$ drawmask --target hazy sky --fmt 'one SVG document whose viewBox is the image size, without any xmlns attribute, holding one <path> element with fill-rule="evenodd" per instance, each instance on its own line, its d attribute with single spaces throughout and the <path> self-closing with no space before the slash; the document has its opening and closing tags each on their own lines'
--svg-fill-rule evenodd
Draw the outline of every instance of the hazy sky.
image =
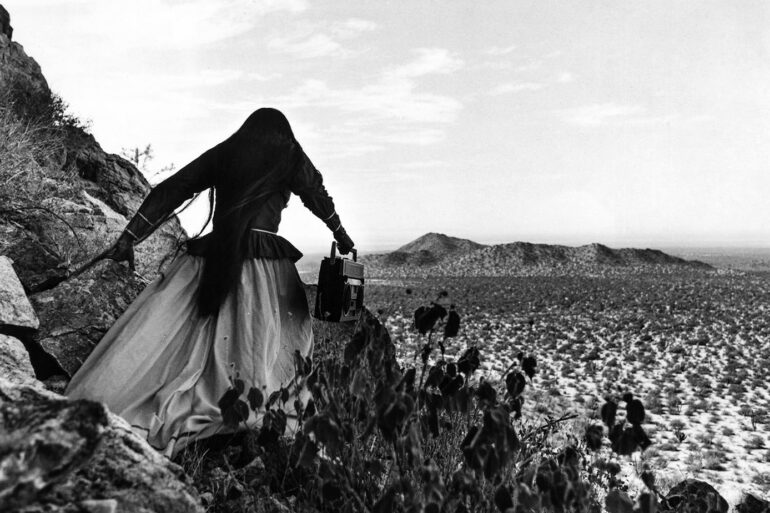
<svg viewBox="0 0 770 513">
<path fill-rule="evenodd" d="M 92 131 L 108 152 L 152 142 L 158 168 L 172 162 L 180 167 L 233 132 L 255 108 L 272 105 L 286 113 L 300 142 L 323 175 L 348 231 L 362 250 L 398 245 L 431 230 L 491 243 L 516 241 L 659 246 L 713 244 L 770 245 L 770 1 L 739 1 L 430 1 L 166 0 L 0 0 L 11 13 L 15 39 L 39 62 L 53 90 L 61 94 L 75 114 L 93 121 Z M 280 231 L 306 253 L 327 247 L 331 234 L 293 198 Z"/>
</svg>

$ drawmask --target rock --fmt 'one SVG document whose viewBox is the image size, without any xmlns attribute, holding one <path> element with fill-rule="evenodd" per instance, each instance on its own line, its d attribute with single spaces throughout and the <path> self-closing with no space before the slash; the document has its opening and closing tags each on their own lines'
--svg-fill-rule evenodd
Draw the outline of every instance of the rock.
<svg viewBox="0 0 770 513">
<path fill-rule="evenodd" d="M 145 286 L 125 265 L 109 260 L 99 262 L 86 273 L 63 282 L 53 289 L 33 295 L 30 299 L 39 315 L 41 328 L 33 341 L 46 353 L 51 355 L 66 374 L 71 377 L 106 332 Z M 38 378 L 43 380 L 60 372 L 55 368 L 48 368 L 38 372 Z"/>
<path fill-rule="evenodd" d="M 727 513 L 729 506 L 726 500 L 712 486 L 705 482 L 693 479 L 686 479 L 670 489 L 660 508 L 660 512 L 691 513 Z"/>
<path fill-rule="evenodd" d="M 70 129 L 67 133 L 65 144 L 67 149 L 67 155 L 65 167 L 68 171 L 74 172 L 81 178 L 80 183 L 90 195 L 103 201 L 117 212 L 127 217 L 135 212 L 150 189 L 150 185 L 138 169 L 127 160 L 117 155 L 105 153 L 93 136 L 82 130 Z"/>
<path fill-rule="evenodd" d="M 0 376 L 2 376 L 11 382 L 18 385 L 38 385 L 39 383 L 35 378 L 35 374 L 27 352 L 22 342 L 12 337 L 0 334 Z"/>
<path fill-rule="evenodd" d="M 0 469 L 0 511 L 162 511 L 166 513 L 203 512 L 197 493 L 188 482 L 181 468 L 162 457 L 141 438 L 135 434 L 124 420 L 108 412 L 103 404 L 84 400 L 69 400 L 36 387 L 16 385 L 0 377 Z M 66 510 L 67 505 L 80 504 L 80 510 Z"/>
<path fill-rule="evenodd" d="M 10 40 L 12 39 L 13 29 L 10 23 L 10 15 L 6 9 L 0 4 L 0 34 L 4 35 Z"/>
<path fill-rule="evenodd" d="M 38 64 L 24 52 L 23 47 L 0 34 L 0 91 L 8 91 L 15 115 L 25 123 L 36 120 L 46 135 L 43 146 L 57 148 L 46 153 L 45 158 L 35 154 L 34 173 L 26 172 L 22 179 L 46 201 L 6 192 L 0 212 L 0 253 L 12 257 L 19 278 L 27 290 L 40 291 L 56 284 L 68 273 L 112 244 L 151 189 L 149 182 L 133 164 L 119 156 L 106 153 L 95 139 L 74 121 L 61 121 L 61 101 L 52 94 Z M 137 271 L 151 279 L 157 275 L 160 263 L 176 249 L 179 239 L 186 236 L 177 219 L 173 217 L 136 249 Z"/>
<path fill-rule="evenodd" d="M 36 93 L 42 93 L 50 95 L 50 89 L 37 62 L 26 54 L 22 46 L 16 42 L 13 42 L 8 34 L 0 32 L 0 85 L 7 87 L 12 83 L 17 83 L 29 93 L 30 97 Z"/>
<path fill-rule="evenodd" d="M 747 493 L 739 504 L 735 508 L 736 513 L 770 513 L 770 502 L 762 499 L 750 493 Z"/>
<path fill-rule="evenodd" d="M 102 251 L 118 238 L 128 220 L 103 201 L 83 190 L 73 199 L 55 197 L 45 200 L 38 210 L 25 210 L 9 217 L 14 223 L 8 224 L 0 234 L 0 250 L 12 258 L 20 279 L 29 291 L 33 293 L 50 288 L 63 280 L 67 274 Z M 156 276 L 163 260 L 174 251 L 183 233 L 175 220 L 163 226 L 149 238 L 136 248 L 137 272 L 151 279 Z"/>
<path fill-rule="evenodd" d="M 9 258 L 5 256 L 0 256 L 0 329 L 4 327 L 27 329 L 36 329 L 40 326 L 38 319 L 13 268 L 13 261 Z"/>
</svg>

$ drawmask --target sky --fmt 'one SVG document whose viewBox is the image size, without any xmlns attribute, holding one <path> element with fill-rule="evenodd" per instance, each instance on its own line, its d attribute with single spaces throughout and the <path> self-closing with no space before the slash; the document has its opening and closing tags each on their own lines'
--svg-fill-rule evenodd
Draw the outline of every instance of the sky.
<svg viewBox="0 0 770 513">
<path fill-rule="evenodd" d="M 252 111 L 265 105 L 285 112 L 300 142 L 320 172 L 349 233 L 361 251 L 394 248 L 430 231 L 489 243 L 522 241 L 572 244 L 599 242 L 613 246 L 770 246 L 770 1 L 475 1 L 147 0 L 1 0 L 11 14 L 14 36 L 39 63 L 52 89 L 63 97 L 75 115 L 91 121 L 91 131 L 108 152 L 153 144 L 152 171 L 173 163 L 177 169 L 234 132 Z M 325 226 L 293 198 L 279 231 L 304 252 L 323 251 L 333 239 Z M 182 221 L 189 231 L 198 231 L 206 210 L 199 204 Z M 154 184 L 164 175 L 150 175 Z"/>
</svg>

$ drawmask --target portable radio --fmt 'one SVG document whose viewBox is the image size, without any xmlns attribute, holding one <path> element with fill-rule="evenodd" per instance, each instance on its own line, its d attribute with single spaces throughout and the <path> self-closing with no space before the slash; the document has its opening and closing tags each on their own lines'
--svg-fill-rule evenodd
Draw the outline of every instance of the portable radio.
<svg viewBox="0 0 770 513">
<path fill-rule="evenodd" d="M 353 259 L 345 258 L 336 255 L 337 244 L 332 242 L 330 257 L 323 257 L 318 277 L 318 282 L 314 313 L 314 317 L 328 322 L 344 322 L 357 320 L 364 306 L 364 265 L 357 262 L 357 252 L 354 248 L 352 251 Z"/>
</svg>

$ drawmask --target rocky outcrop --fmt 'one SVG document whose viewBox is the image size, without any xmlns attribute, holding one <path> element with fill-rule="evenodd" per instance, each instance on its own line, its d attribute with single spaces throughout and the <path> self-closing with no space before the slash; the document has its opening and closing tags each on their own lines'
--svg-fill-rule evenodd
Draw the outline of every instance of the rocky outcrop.
<svg viewBox="0 0 770 513">
<path fill-rule="evenodd" d="M 0 33 L 0 136 L 11 138 L 4 153 L 0 152 L 0 254 L 13 260 L 13 269 L 41 319 L 41 329 L 35 334 L 36 322 L 31 309 L 12 313 L 17 317 L 28 315 L 24 334 L 4 332 L 22 340 L 30 354 L 38 378 L 45 379 L 53 375 L 72 374 L 105 332 L 148 282 L 157 276 L 163 262 L 169 259 L 185 235 L 177 219 L 173 218 L 135 249 L 138 278 L 115 262 L 102 262 L 86 274 L 67 279 L 73 271 L 113 243 L 152 187 L 137 168 L 120 156 L 108 154 L 77 120 L 65 112 L 63 101 L 53 94 L 38 64 L 26 54 L 21 45 Z M 24 295 L 17 284 L 7 289 L 18 299 Z M 18 307 L 25 302 L 15 300 L 3 303 Z M 19 148 L 26 148 L 25 158 L 18 157 Z M 0 325 L 6 322 L 1 317 L 12 312 L 0 311 Z M 6 258 L 0 266 L 8 267 Z M 0 281 L 5 276 L 0 268 Z"/>
<path fill-rule="evenodd" d="M 660 512 L 685 513 L 727 513 L 729 506 L 727 502 L 717 491 L 714 487 L 705 482 L 694 479 L 688 479 L 681 482 L 670 489 L 660 508 Z"/>
<path fill-rule="evenodd" d="M 12 39 L 13 29 L 10 23 L 10 16 L 7 10 L 0 4 L 0 34 L 6 36 L 9 40 Z"/>
<path fill-rule="evenodd" d="M 84 361 L 101 338 L 144 287 L 145 283 L 137 277 L 125 265 L 105 259 L 83 274 L 63 282 L 53 289 L 33 295 L 31 301 L 40 318 L 41 327 L 34 339 L 35 343 L 54 358 L 61 370 L 71 377 Z M 38 378 L 44 379 L 58 373 L 60 369 L 50 367 L 38 369 Z"/>
<path fill-rule="evenodd" d="M 21 192 L 15 196 L 13 190 L 4 191 L 0 208 L 0 253 L 13 259 L 20 279 L 27 290 L 39 290 L 57 282 L 71 270 L 111 244 L 139 206 L 151 188 L 148 182 L 134 165 L 120 156 L 106 153 L 92 136 L 63 109 L 63 102 L 53 94 L 38 64 L 26 54 L 22 46 L 0 34 L 0 100 L 26 125 L 33 122 L 37 129 L 27 137 L 44 134 L 44 139 L 37 144 L 46 148 L 46 152 L 36 152 L 28 169 L 14 175 L 12 185 L 18 186 L 22 180 L 35 181 L 40 198 L 31 198 Z M 137 249 L 137 271 L 149 278 L 157 275 L 159 263 L 173 250 L 184 233 L 177 219 L 173 218 Z"/>
<path fill-rule="evenodd" d="M 203 512 L 197 493 L 189 483 L 181 468 L 161 456 L 133 432 L 125 421 L 109 413 L 102 404 L 83 400 L 71 401 L 34 386 L 18 386 L 0 377 L 0 507 L 0 511 L 37 512 L 124 511 L 128 512 L 161 511 L 168 513 Z"/>
<path fill-rule="evenodd" d="M 34 330 L 39 327 L 38 319 L 13 268 L 13 261 L 5 256 L 0 256 L 0 329 L 29 329 Z"/>
</svg>

